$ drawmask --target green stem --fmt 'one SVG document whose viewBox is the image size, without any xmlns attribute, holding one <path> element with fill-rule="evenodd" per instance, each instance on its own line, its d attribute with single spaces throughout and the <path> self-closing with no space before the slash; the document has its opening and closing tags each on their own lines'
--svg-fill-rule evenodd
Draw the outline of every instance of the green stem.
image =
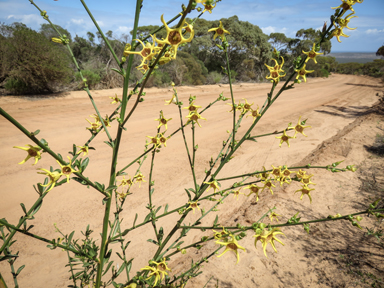
<svg viewBox="0 0 384 288">
<path fill-rule="evenodd" d="M 84 0 L 80 0 L 82 4 L 87 12 L 89 16 L 92 20 L 94 24 L 104 41 L 108 47 L 111 53 L 115 59 L 115 60 L 119 67 L 121 64 L 113 49 L 110 44 L 108 40 L 104 35 L 97 22 L 94 18 L 92 14 L 85 3 Z"/>
<path fill-rule="evenodd" d="M 230 67 L 228 55 L 227 51 L 227 47 L 226 46 L 225 53 L 227 65 L 227 70 L 229 81 L 230 90 L 231 96 L 232 105 L 233 113 L 233 123 L 232 138 L 231 149 L 233 150 L 235 146 L 236 125 L 236 111 L 234 98 L 232 86 L 231 72 Z"/>
<path fill-rule="evenodd" d="M 332 165 L 320 166 L 304 165 L 306 166 L 297 166 L 287 167 L 288 170 L 293 169 L 324 169 L 328 170 L 330 169 L 334 169 L 338 172 L 346 172 L 345 169 L 333 167 Z M 240 178 L 248 176 L 252 176 L 257 174 L 261 174 L 266 172 L 270 172 L 274 169 L 268 169 L 270 170 L 257 171 L 250 173 L 244 174 L 228 177 L 217 179 L 215 180 L 220 181 L 229 180 L 233 179 Z"/>
<path fill-rule="evenodd" d="M 17 283 L 17 278 L 16 271 L 15 271 L 13 263 L 14 263 L 15 259 L 13 259 L 9 261 L 11 267 L 11 271 L 13 275 L 14 285 L 15 283 L 15 288 L 19 288 L 18 281 Z"/>
<path fill-rule="evenodd" d="M 23 234 L 39 240 L 50 244 L 61 248 L 72 252 L 77 255 L 86 257 L 92 260 L 95 260 L 82 252 L 68 246 L 63 245 L 58 243 L 53 242 L 53 241 L 37 235 L 26 231 L 22 229 L 20 229 L 16 226 L 12 225 L 1 219 L 0 220 L 0 224 L 1 224 L 13 230 L 12 232 L 15 231 L 19 232 Z"/>
<path fill-rule="evenodd" d="M 111 195 L 107 200 L 105 204 L 104 218 L 103 221 L 102 238 L 101 240 L 99 262 L 97 266 L 96 283 L 95 288 L 100 288 L 101 284 L 101 277 L 102 275 L 105 256 L 106 254 L 108 230 L 108 224 L 111 206 L 112 196 L 112 192 Z M 111 186 L 115 183 L 116 173 L 117 158 L 123 129 L 123 125 L 119 125 L 114 145 L 111 167 L 109 186 Z M 132 66 L 133 60 L 133 56 L 132 53 L 129 57 L 128 62 L 127 72 L 124 80 L 122 105 L 120 113 L 120 118 L 124 120 L 126 108 L 128 100 L 128 88 L 130 72 Z M 134 26 L 133 33 L 133 37 L 136 38 L 137 31 L 139 18 L 140 14 L 140 9 L 142 0 L 136 0 L 136 6 Z"/>
</svg>

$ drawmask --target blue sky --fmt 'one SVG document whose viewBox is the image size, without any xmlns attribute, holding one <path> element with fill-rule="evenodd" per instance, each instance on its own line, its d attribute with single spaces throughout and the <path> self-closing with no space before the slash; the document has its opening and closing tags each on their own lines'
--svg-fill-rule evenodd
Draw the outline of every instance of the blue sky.
<svg viewBox="0 0 384 288">
<path fill-rule="evenodd" d="M 216 20 L 236 15 L 243 21 L 247 21 L 258 26 L 267 34 L 274 32 L 282 32 L 290 37 L 294 37 L 297 30 L 304 28 L 311 28 L 320 29 L 325 21 L 329 21 L 329 16 L 335 11 L 330 8 L 341 4 L 341 0 L 239 0 L 233 1 L 223 0 L 217 4 L 212 14 L 205 13 L 203 17 L 208 20 Z M 332 52 L 376 52 L 378 48 L 384 44 L 384 0 L 366 0 L 361 4 L 355 4 L 354 7 L 358 18 L 352 18 L 349 27 L 357 27 L 356 31 L 344 29 L 344 33 L 351 36 L 347 38 L 342 37 L 342 43 L 338 43 L 336 39 L 332 39 Z M 65 28 L 73 35 L 84 36 L 87 31 L 95 32 L 96 30 L 79 0 L 35 0 L 35 2 L 42 10 L 46 10 L 52 22 Z M 136 1 L 130 0 L 88 0 L 87 4 L 103 31 L 113 30 L 115 36 L 119 36 L 123 33 L 128 34 L 133 25 L 134 7 Z M 28 0 L 0 0 L 0 22 L 8 24 L 15 22 L 21 22 L 38 31 L 41 24 L 45 22 L 36 9 Z M 189 2 L 185 0 L 144 0 L 140 21 L 139 25 L 161 25 L 160 17 L 163 13 L 166 20 L 177 14 L 182 4 Z M 191 15 L 191 19 L 197 12 Z"/>
</svg>

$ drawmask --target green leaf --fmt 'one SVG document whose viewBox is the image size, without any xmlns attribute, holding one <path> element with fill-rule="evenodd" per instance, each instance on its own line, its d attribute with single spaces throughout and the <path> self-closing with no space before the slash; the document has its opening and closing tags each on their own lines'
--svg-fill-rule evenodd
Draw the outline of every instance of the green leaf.
<svg viewBox="0 0 384 288">
<path fill-rule="evenodd" d="M 124 77 L 124 73 L 121 71 L 115 68 L 111 68 L 111 70 L 116 72 Z"/>
<path fill-rule="evenodd" d="M 167 213 L 168 209 L 168 205 L 167 203 L 164 210 L 164 214 Z"/>
<path fill-rule="evenodd" d="M 88 165 L 89 163 L 89 159 L 90 158 L 86 157 L 81 164 L 81 170 L 84 171 Z"/>
<path fill-rule="evenodd" d="M 189 202 L 191 199 L 191 195 L 187 189 L 185 189 L 186 192 L 188 196 Z"/>
<path fill-rule="evenodd" d="M 25 214 L 27 214 L 27 212 L 24 204 L 22 203 L 20 203 L 20 207 L 21 206 L 23 211 L 24 211 Z"/>
<path fill-rule="evenodd" d="M 25 267 L 25 265 L 21 265 L 23 266 L 19 267 L 16 273 L 16 275 L 20 274 L 20 273 Z"/>
<path fill-rule="evenodd" d="M 68 241 L 67 239 L 68 245 L 69 245 L 74 235 L 75 231 L 71 232 L 71 233 L 68 237 Z"/>
<path fill-rule="evenodd" d="M 110 261 L 112 262 L 109 262 L 107 268 L 105 269 L 103 274 L 101 275 L 104 276 L 106 274 L 112 265 L 114 261 Z"/>
<path fill-rule="evenodd" d="M 135 224 L 138 217 L 138 215 L 136 212 L 135 218 L 133 223 L 133 227 L 135 227 Z"/>
<path fill-rule="evenodd" d="M 117 189 L 117 186 L 116 185 L 112 185 L 108 187 L 105 191 L 106 192 L 108 192 L 112 190 Z"/>
<path fill-rule="evenodd" d="M 116 273 L 116 276 L 120 275 L 123 271 L 127 265 L 124 261 L 123 263 L 119 269 Z"/>
<path fill-rule="evenodd" d="M 218 216 L 217 214 L 213 225 L 214 226 L 217 224 L 218 220 Z"/>
<path fill-rule="evenodd" d="M 156 241 L 152 239 L 148 239 L 147 241 L 156 245 L 158 245 L 158 241 L 157 243 Z"/>
<path fill-rule="evenodd" d="M 113 142 L 105 141 L 103 142 L 105 143 L 112 148 L 114 148 L 114 143 Z"/>
<path fill-rule="evenodd" d="M 39 128 L 38 130 L 35 131 L 31 133 L 31 136 L 35 136 L 39 134 L 40 132 Z"/>
<path fill-rule="evenodd" d="M 104 191 L 105 186 L 104 185 L 97 182 L 94 182 L 96 186 L 100 191 Z"/>
<path fill-rule="evenodd" d="M 38 212 L 41 207 L 43 202 L 41 198 L 38 203 L 36 208 L 31 212 L 30 216 L 32 216 Z"/>
<path fill-rule="evenodd" d="M 150 219 L 151 215 L 151 213 L 150 213 L 145 217 L 144 222 L 146 222 Z"/>
<path fill-rule="evenodd" d="M 156 215 L 161 208 L 163 206 L 159 206 L 156 210 L 155 215 Z"/>
</svg>

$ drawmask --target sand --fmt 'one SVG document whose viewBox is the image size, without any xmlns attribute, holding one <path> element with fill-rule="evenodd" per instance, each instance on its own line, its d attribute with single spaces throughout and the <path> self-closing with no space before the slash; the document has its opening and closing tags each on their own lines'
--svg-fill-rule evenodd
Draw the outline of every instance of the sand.
<svg viewBox="0 0 384 288">
<path fill-rule="evenodd" d="M 371 107 L 379 101 L 377 95 L 384 88 L 375 78 L 347 75 L 332 75 L 328 78 L 310 79 L 283 94 L 255 128 L 252 136 L 285 129 L 290 122 L 296 123 L 301 115 L 312 127 L 305 130 L 308 137 L 300 135 L 291 141 L 290 149 L 284 144 L 279 149 L 279 140 L 272 136 L 260 138 L 257 143 L 246 141 L 233 160 L 219 173 L 219 178 L 251 172 L 264 166 L 269 169 L 274 165 L 326 165 L 337 161 L 369 167 L 370 155 L 363 146 L 370 146 L 382 126 L 383 116 L 372 112 Z M 240 261 L 238 265 L 234 253 L 227 253 L 220 258 L 214 256 L 204 266 L 202 275 L 190 281 L 187 287 L 202 287 L 211 279 L 207 287 L 215 287 L 217 278 L 220 287 L 354 287 L 357 275 L 345 273 L 340 256 L 354 251 L 371 253 L 370 263 L 383 275 L 383 249 L 372 239 L 346 221 L 312 224 L 309 235 L 300 227 L 283 228 L 286 238 L 279 236 L 285 246 L 276 243 L 278 254 L 269 246 L 265 257 L 260 244 L 255 248 L 253 234 L 249 233 L 240 243 L 247 251 L 240 251 Z M 270 208 L 276 206 L 276 212 L 281 215 L 279 223 L 284 223 L 298 211 L 305 220 L 364 210 L 370 202 L 366 194 L 359 193 L 361 178 L 359 173 L 332 173 L 322 170 L 310 170 L 316 190 L 312 191 L 313 203 L 306 196 L 301 202 L 299 193 L 293 194 L 301 186 L 297 183 L 276 188 L 274 194 L 261 192 L 259 203 L 241 194 L 238 201 L 231 196 L 213 213 L 204 220 L 203 225 L 211 225 L 216 215 L 219 215 L 219 223 L 226 226 L 249 225 L 257 220 Z M 38 138 L 44 138 L 52 149 L 66 158 L 73 144 L 83 145 L 90 135 L 86 128 L 90 125 L 86 120 L 94 111 L 86 93 L 79 91 L 56 94 L 52 97 L 0 97 L 0 106 L 30 131 L 41 130 Z M 32 144 L 19 130 L 1 116 L 0 121 L 1 148 L 0 191 L 0 218 L 6 218 L 9 223 L 16 224 L 22 215 L 21 202 L 28 208 L 38 199 L 32 185 L 43 181 L 44 177 L 36 173 L 39 168 L 59 167 L 56 161 L 45 153 L 37 165 L 32 166 L 32 159 L 22 165 L 16 164 L 25 158 L 25 152 L 11 147 Z M 55 231 L 54 224 L 66 235 L 75 229 L 77 238 L 89 223 L 93 237 L 99 242 L 104 210 L 102 195 L 71 180 L 69 184 L 52 189 L 34 220 L 29 222 L 35 226 L 30 232 L 51 239 L 61 236 Z M 66 287 L 70 285 L 66 253 L 60 249 L 52 250 L 46 248 L 46 244 L 25 235 L 17 234 L 11 251 L 21 251 L 15 266 L 27 265 L 18 278 L 20 287 Z M 167 118 L 173 118 L 168 125 L 168 132 L 177 129 L 180 122 L 176 105 L 163 105 L 172 95 L 171 87 L 147 89 L 145 99 L 134 113 L 123 137 L 117 168 L 124 167 L 143 151 L 147 136 L 155 136 L 160 109 Z M 188 202 L 184 188 L 192 188 L 193 182 L 182 138 L 179 132 L 156 155 L 154 166 L 155 193 L 153 197 L 155 205 L 164 207 L 168 202 L 170 210 Z M 202 128 L 196 127 L 196 142 L 199 146 L 196 157 L 196 175 L 199 183 L 204 179 L 204 170 L 209 167 L 209 159 L 217 155 L 232 123 L 229 105 L 219 102 L 202 115 L 208 120 L 200 120 Z M 145 240 L 155 237 L 151 226 L 147 225 L 128 234 L 127 238 L 132 241 L 126 252 L 129 258 L 135 258 L 130 276 L 147 264 L 157 247 Z M 110 167 L 111 150 L 104 142 L 108 137 L 103 133 L 91 143 L 95 150 L 89 152 L 90 163 L 84 174 L 92 180 L 107 184 Z M 216 99 L 221 92 L 229 98 L 229 85 L 177 87 L 179 97 L 186 107 L 190 95 L 197 95 L 196 104 L 204 107 Z M 148 202 L 148 186 L 134 187 L 122 214 L 124 229 L 131 227 L 135 214 L 139 214 L 138 221 L 142 221 L 147 213 L 145 206 Z M 255 105 L 263 105 L 271 84 L 234 84 L 235 102 L 244 98 Z M 210 253 L 218 246 L 211 241 L 200 250 L 190 249 L 187 254 L 174 258 L 168 264 L 174 274 L 190 266 L 191 259 L 198 260 Z M 121 89 L 91 91 L 94 99 L 102 115 L 109 114 L 115 108 L 108 97 L 121 94 Z M 158 226 L 162 225 L 167 234 L 178 215 L 158 220 Z M 13 283 L 8 263 L 0 262 L 0 270 L 7 283 Z M 211 232 L 191 232 L 185 243 L 196 241 L 205 235 L 211 236 Z M 199 213 L 190 213 L 184 223 L 189 224 L 199 217 Z M 147 181 L 150 163 L 148 159 L 141 169 Z M 251 116 L 243 121 L 240 134 L 252 123 Z M 135 164 L 126 171 L 132 177 L 139 165 Z M 363 220 L 362 226 L 374 225 L 372 217 Z M 210 209 L 212 202 L 201 202 L 200 208 Z M 111 135 L 116 135 L 116 120 L 110 130 Z M 222 181 L 223 188 L 232 185 L 231 181 Z M 121 264 L 121 260 L 114 256 L 115 263 Z M 191 133 L 189 128 L 185 130 L 189 138 Z M 184 121 L 188 112 L 183 110 Z M 120 250 L 116 244 L 113 249 Z"/>
</svg>

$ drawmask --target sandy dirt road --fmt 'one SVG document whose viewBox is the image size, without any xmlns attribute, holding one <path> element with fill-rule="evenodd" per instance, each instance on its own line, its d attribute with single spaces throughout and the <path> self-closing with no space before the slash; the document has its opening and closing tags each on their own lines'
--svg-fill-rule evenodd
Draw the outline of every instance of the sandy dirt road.
<svg viewBox="0 0 384 288">
<path fill-rule="evenodd" d="M 335 135 L 362 115 L 378 100 L 376 94 L 382 90 L 382 85 L 372 78 L 347 75 L 333 75 L 325 79 L 310 79 L 283 94 L 255 128 L 251 135 L 261 134 L 285 129 L 290 122 L 296 123 L 301 115 L 312 128 L 304 130 L 309 137 L 299 136 L 291 141 L 290 149 L 284 144 L 279 149 L 279 140 L 272 136 L 261 138 L 257 143 L 249 141 L 235 154 L 235 158 L 219 174 L 220 178 L 251 172 L 264 166 L 270 169 L 272 165 L 292 165 L 300 162 L 325 141 Z M 318 274 L 306 272 L 309 266 L 303 262 L 306 257 L 300 248 L 300 241 L 307 241 L 303 229 L 291 229 L 284 240 L 285 246 L 279 245 L 277 255 L 268 247 L 270 258 L 266 259 L 260 245 L 256 251 L 250 233 L 243 243 L 247 249 L 246 253 L 240 252 L 241 262 L 235 266 L 236 258 L 229 253 L 221 258 L 213 257 L 203 275 L 193 281 L 190 287 L 202 287 L 211 276 L 220 279 L 221 287 L 305 287 L 308 286 L 287 286 L 288 277 L 298 277 L 297 283 L 316 283 Z M 70 92 L 47 98 L 35 97 L 0 97 L 0 106 L 30 131 L 41 130 L 38 138 L 45 138 L 51 149 L 66 158 L 73 144 L 83 145 L 91 135 L 86 129 L 89 125 L 85 118 L 91 119 L 94 110 L 85 92 Z M 311 206 L 307 197 L 301 202 L 298 194 L 292 195 L 299 187 L 284 186 L 280 195 L 261 194 L 259 203 L 250 210 L 250 198 L 240 195 L 238 202 L 230 196 L 217 212 L 220 224 L 240 223 L 249 225 L 245 221 L 255 221 L 271 207 L 276 205 L 285 222 L 299 209 L 308 209 L 310 216 L 319 217 L 330 214 L 343 213 L 347 206 L 340 207 L 340 193 L 349 192 L 336 189 L 337 181 L 329 180 L 336 176 L 321 172 L 313 172 L 316 185 Z M 0 218 L 6 218 L 8 222 L 16 224 L 22 213 L 19 203 L 23 202 L 28 209 L 38 197 L 31 185 L 44 181 L 44 176 L 36 173 L 39 168 L 59 167 L 56 162 L 45 153 L 37 165 L 31 167 L 32 159 L 23 165 L 16 164 L 26 157 L 24 151 L 11 147 L 33 144 L 11 124 L 1 117 L 0 122 L 1 161 L 0 178 Z M 66 234 L 76 229 L 76 237 L 89 224 L 94 233 L 93 237 L 97 240 L 101 231 L 103 214 L 102 195 L 71 180 L 68 184 L 53 189 L 45 199 L 42 207 L 30 224 L 34 224 L 33 232 L 49 239 L 58 238 L 59 234 L 55 232 L 54 223 Z M 175 105 L 163 105 L 172 95 L 170 88 L 152 88 L 146 90 L 145 101 L 141 103 L 128 124 L 122 140 L 122 148 L 119 155 L 118 168 L 122 168 L 142 153 L 147 136 L 155 136 L 159 111 L 163 110 L 165 118 L 172 118 L 168 125 L 168 131 L 172 132 L 180 126 L 179 113 Z M 46 248 L 44 243 L 23 235 L 16 235 L 17 242 L 11 247 L 21 254 L 15 266 L 27 265 L 18 278 L 20 287 L 65 287 L 70 284 L 66 253 L 58 249 L 52 251 Z M 193 187 L 193 182 L 181 133 L 177 133 L 156 155 L 154 166 L 155 193 L 152 200 L 158 206 L 165 206 L 168 202 L 170 210 L 185 204 L 188 200 L 183 189 Z M 221 101 L 202 115 L 208 120 L 200 120 L 202 127 L 196 127 L 196 142 L 199 146 L 196 157 L 196 171 L 198 182 L 202 181 L 211 156 L 215 157 L 221 148 L 222 141 L 226 139 L 232 122 L 229 105 Z M 96 149 L 89 152 L 90 164 L 84 174 L 93 180 L 107 184 L 110 167 L 111 149 L 102 142 L 108 139 L 103 132 L 91 145 Z M 142 229 L 136 229 L 127 235 L 132 241 L 127 251 L 130 257 L 135 258 L 131 271 L 136 271 L 147 264 L 156 247 L 145 240 L 154 237 L 152 229 L 148 226 Z M 145 206 L 148 202 L 148 182 L 140 187 L 135 185 L 122 213 L 123 229 L 131 227 L 135 214 L 139 215 L 138 221 L 142 221 L 147 213 Z M 186 107 L 190 95 L 197 95 L 196 104 L 204 107 L 216 99 L 221 92 L 230 97 L 228 85 L 177 87 L 179 97 Z M 234 84 L 235 102 L 245 98 L 251 103 L 261 106 L 265 101 L 270 84 Z M 91 91 L 96 103 L 102 115 L 109 114 L 115 108 L 108 96 L 121 95 L 121 89 Z M 216 246 L 212 242 L 198 252 L 192 251 L 184 256 L 168 263 L 174 272 L 180 271 L 194 257 L 202 256 Z M 363 161 L 366 156 L 361 153 L 343 153 L 353 146 L 317 160 L 322 166 L 354 154 L 350 161 Z M 172 227 L 175 215 L 158 221 L 167 233 Z M 7 282 L 12 283 L 8 263 L 1 262 L 0 269 Z M 240 134 L 253 122 L 251 116 L 243 121 Z M 140 170 L 148 180 L 149 166 L 148 159 Z M 185 243 L 199 239 L 203 234 L 194 231 Z M 134 176 L 139 165 L 135 164 L 127 170 L 128 176 Z M 189 214 L 186 222 L 190 223 L 199 217 L 199 213 Z M 113 138 L 116 133 L 116 120 L 109 131 Z M 213 222 L 216 213 L 204 220 L 205 225 Z M 337 176 L 356 184 L 345 173 Z M 210 209 L 212 202 L 201 203 L 201 208 Z M 227 187 L 234 182 L 223 181 L 222 187 Z M 373 136 L 367 132 L 360 141 Z M 183 120 L 187 119 L 187 110 L 183 110 Z M 191 133 L 189 127 L 185 132 L 189 138 Z M 272 279 L 266 282 L 261 279 Z"/>
</svg>

